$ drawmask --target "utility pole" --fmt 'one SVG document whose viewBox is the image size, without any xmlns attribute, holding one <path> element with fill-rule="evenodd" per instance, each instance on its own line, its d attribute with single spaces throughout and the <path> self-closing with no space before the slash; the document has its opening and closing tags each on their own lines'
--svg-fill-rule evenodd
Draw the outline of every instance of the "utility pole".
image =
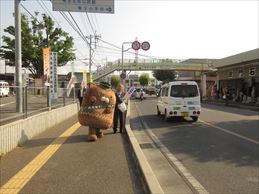
<svg viewBox="0 0 259 194">
<path fill-rule="evenodd" d="M 92 57 L 93 53 L 92 50 L 93 52 L 92 46 L 92 42 L 93 44 L 92 38 L 94 38 L 94 43 L 95 47 L 93 48 L 96 48 L 96 46 L 98 38 L 102 37 L 99 35 L 94 34 L 96 35 L 91 35 L 87 38 L 89 38 L 89 67 L 90 81 L 93 81 L 91 80 L 92 76 Z"/>
<path fill-rule="evenodd" d="M 90 35 L 89 39 L 90 37 L 89 50 L 89 68 L 90 82 L 91 80 L 91 76 L 92 70 L 91 72 L 92 60 L 92 35 Z"/>
<path fill-rule="evenodd" d="M 16 80 L 15 86 L 16 84 L 16 111 L 21 113 L 23 110 L 22 104 L 23 100 L 22 91 L 22 84 L 21 69 L 22 65 L 21 46 L 21 25 L 20 6 L 21 0 L 16 0 L 14 1 L 15 11 L 15 68 L 16 74 L 15 72 Z"/>
</svg>

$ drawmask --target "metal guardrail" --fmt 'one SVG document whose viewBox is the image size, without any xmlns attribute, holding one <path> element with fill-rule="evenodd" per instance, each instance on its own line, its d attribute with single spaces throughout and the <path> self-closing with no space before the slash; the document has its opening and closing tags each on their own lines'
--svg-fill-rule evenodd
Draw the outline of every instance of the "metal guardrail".
<svg viewBox="0 0 259 194">
<path fill-rule="evenodd" d="M 16 99 L 16 92 L 19 88 L 15 86 L 9 86 L 9 93 L 8 97 L 0 97 L 0 125 L 15 121 L 19 119 L 24 119 L 31 115 L 36 114 L 40 112 L 47 111 L 71 104 L 76 102 L 76 95 L 77 88 L 68 89 L 66 88 L 58 88 L 55 98 L 54 99 L 49 87 L 35 87 L 25 86 L 21 87 L 22 89 L 22 111 L 18 112 L 16 109 L 17 104 Z"/>
</svg>

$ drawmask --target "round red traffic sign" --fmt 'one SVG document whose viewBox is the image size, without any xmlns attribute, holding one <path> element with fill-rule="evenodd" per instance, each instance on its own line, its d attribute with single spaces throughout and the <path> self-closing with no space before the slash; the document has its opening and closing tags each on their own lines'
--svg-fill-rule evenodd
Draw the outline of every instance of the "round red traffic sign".
<svg viewBox="0 0 259 194">
<path fill-rule="evenodd" d="M 150 45 L 149 42 L 145 41 L 141 44 L 141 48 L 146 51 L 150 49 Z"/>
<path fill-rule="evenodd" d="M 139 42 L 138 41 L 134 41 L 132 44 L 132 49 L 137 50 L 139 50 L 141 46 Z"/>
</svg>

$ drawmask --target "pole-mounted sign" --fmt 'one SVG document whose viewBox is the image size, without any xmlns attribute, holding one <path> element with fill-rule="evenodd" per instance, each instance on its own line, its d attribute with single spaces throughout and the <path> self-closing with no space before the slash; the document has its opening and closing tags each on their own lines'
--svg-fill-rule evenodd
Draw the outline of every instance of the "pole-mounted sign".
<svg viewBox="0 0 259 194">
<path fill-rule="evenodd" d="M 141 43 L 137 41 L 133 41 L 135 42 L 132 42 L 132 49 L 134 49 L 136 51 L 140 49 L 140 48 L 145 51 L 146 51 L 150 49 L 150 43 L 146 41 L 145 41 Z"/>
<path fill-rule="evenodd" d="M 139 42 L 138 41 L 134 41 L 133 43 L 132 41 L 132 49 L 136 50 L 135 51 L 139 50 L 141 46 Z"/>
<path fill-rule="evenodd" d="M 149 42 L 145 41 L 141 44 L 141 48 L 145 51 L 149 50 L 150 49 L 150 45 Z"/>
</svg>

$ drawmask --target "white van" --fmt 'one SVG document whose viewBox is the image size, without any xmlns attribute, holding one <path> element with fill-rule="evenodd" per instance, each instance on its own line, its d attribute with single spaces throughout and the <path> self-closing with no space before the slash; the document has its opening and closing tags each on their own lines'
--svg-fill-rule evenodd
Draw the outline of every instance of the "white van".
<svg viewBox="0 0 259 194">
<path fill-rule="evenodd" d="M 8 82 L 2 81 L 0 81 L 0 97 L 8 96 L 9 94 L 9 86 Z"/>
<path fill-rule="evenodd" d="M 174 81 L 163 85 L 160 90 L 160 92 L 158 96 L 157 109 L 157 113 L 158 115 L 163 114 L 166 121 L 171 117 L 191 117 L 195 123 L 196 120 L 197 122 L 199 115 L 200 117 L 201 109 L 201 105 L 199 89 L 197 83 L 193 81 Z"/>
</svg>

